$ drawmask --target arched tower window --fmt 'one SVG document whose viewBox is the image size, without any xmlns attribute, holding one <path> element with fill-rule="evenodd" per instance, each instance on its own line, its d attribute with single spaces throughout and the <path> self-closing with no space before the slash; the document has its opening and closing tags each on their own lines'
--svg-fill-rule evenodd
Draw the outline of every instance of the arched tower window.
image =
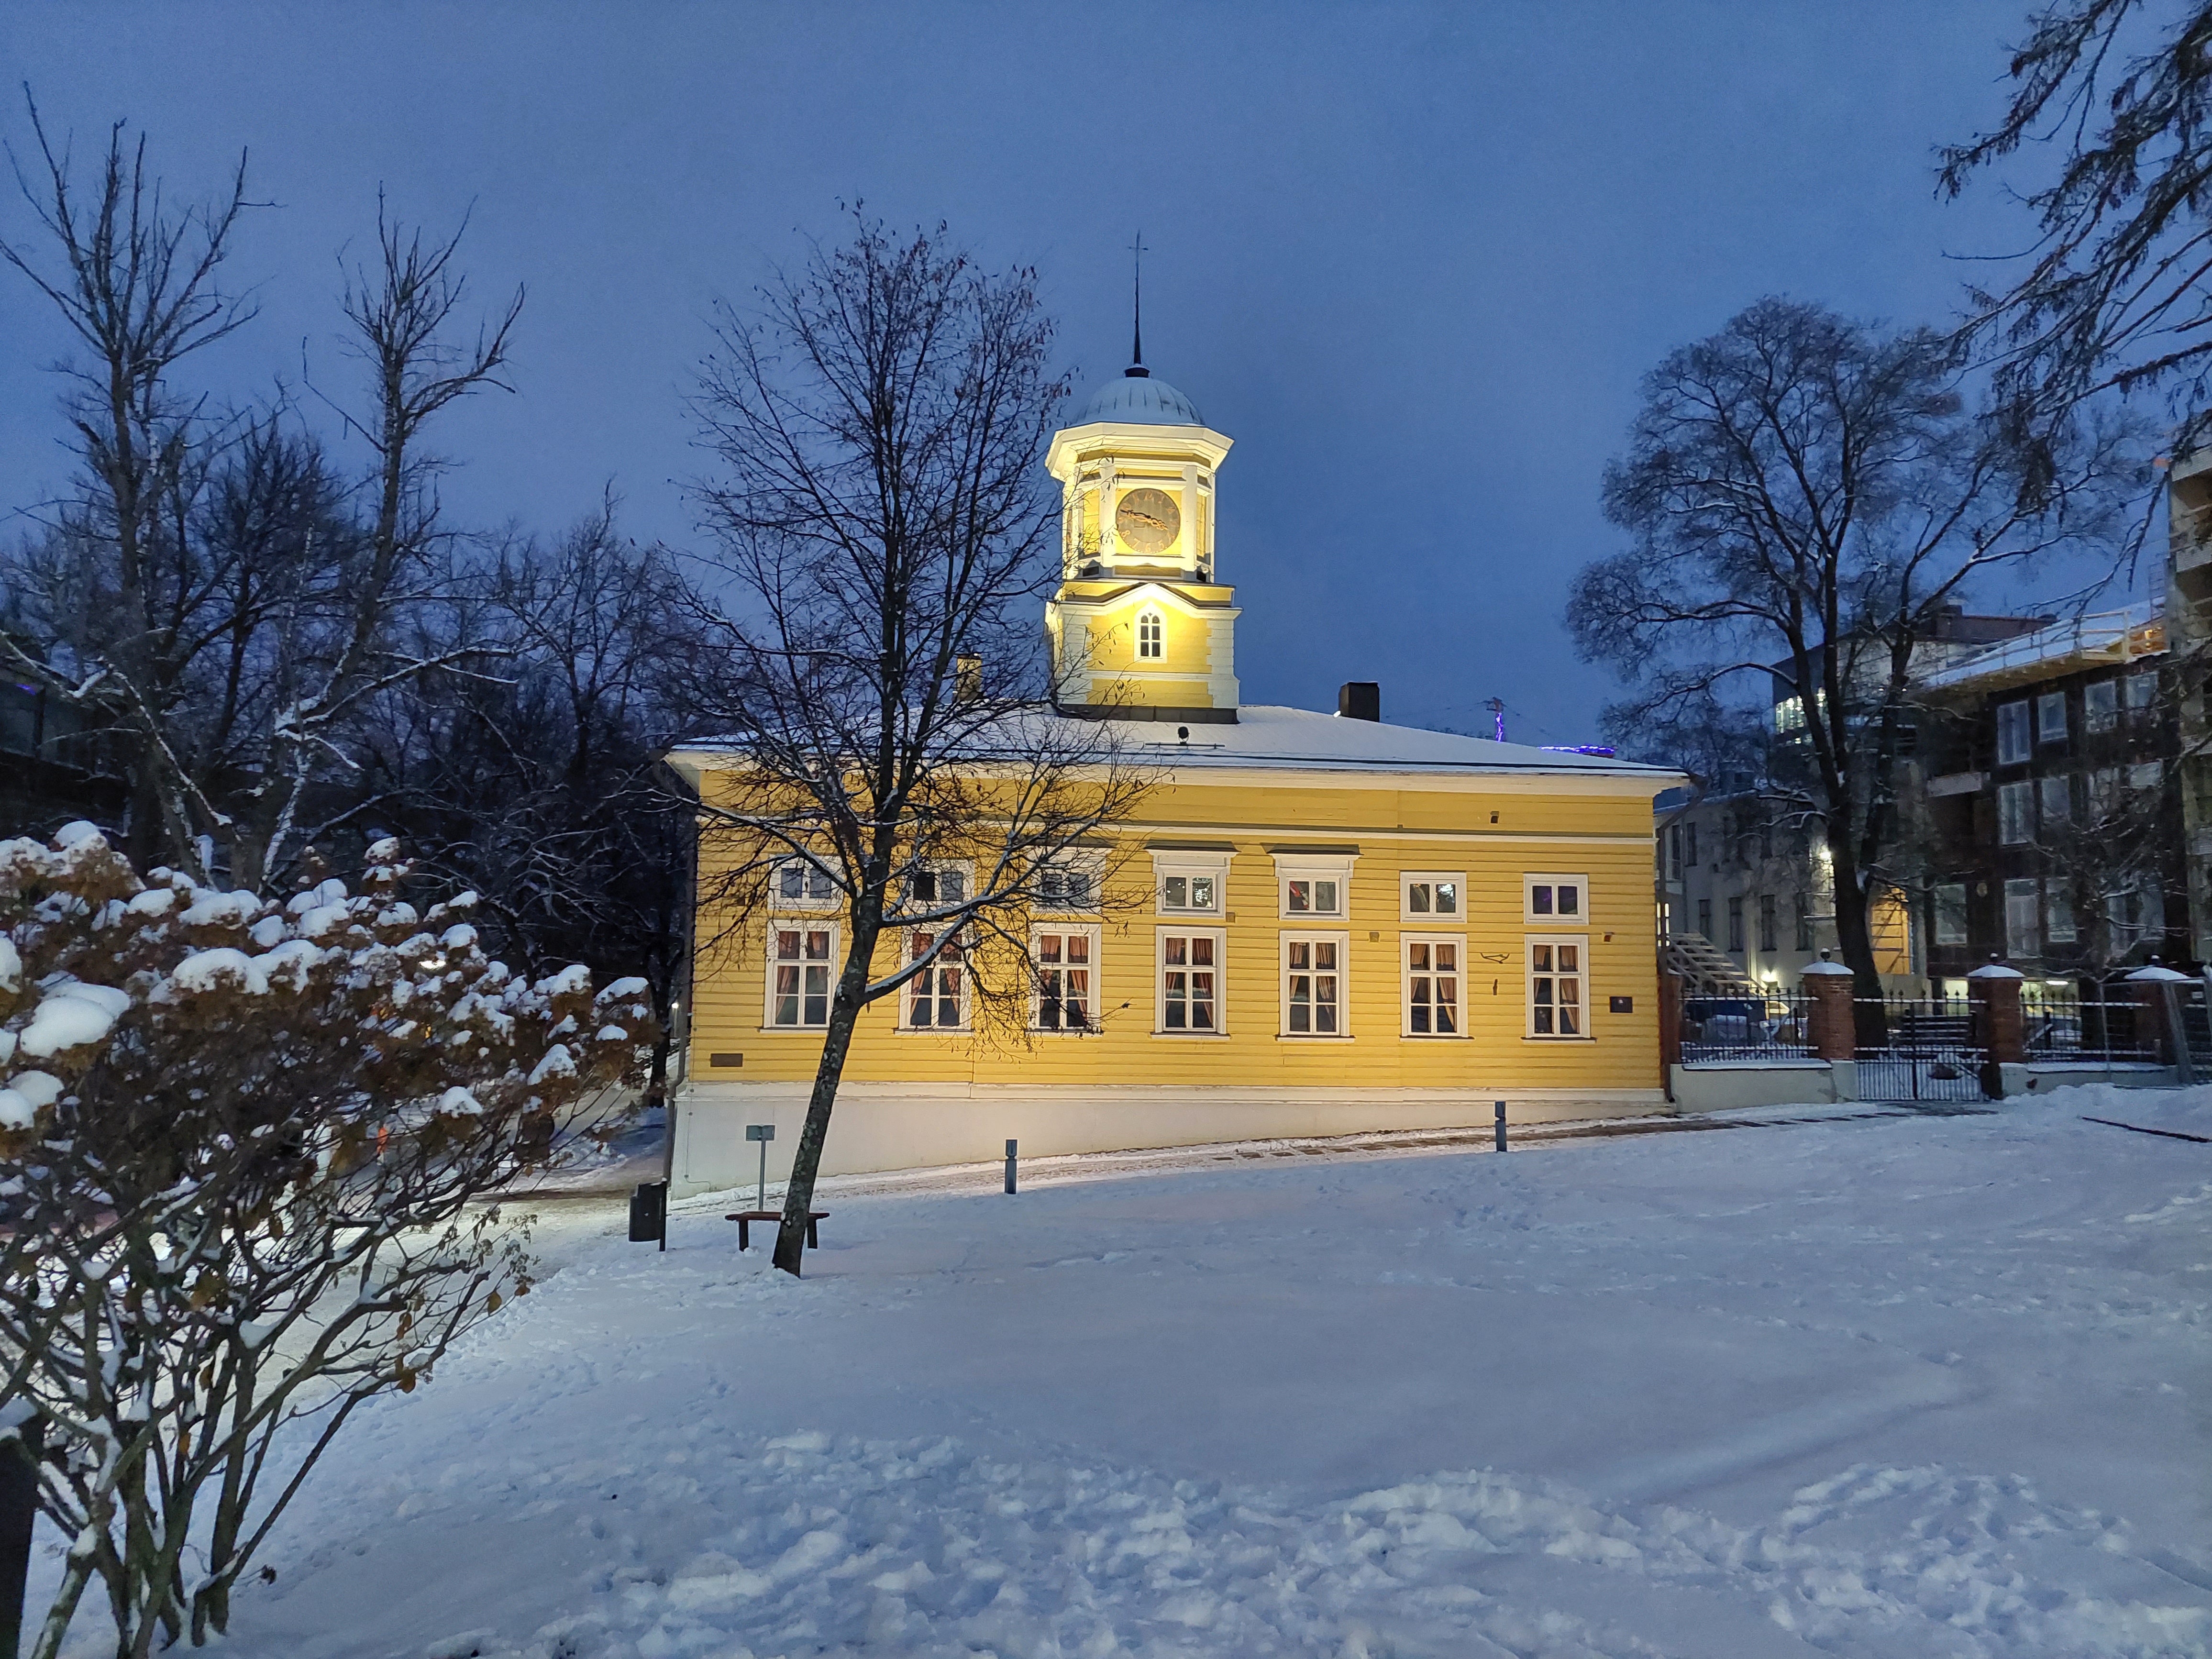
<svg viewBox="0 0 2212 1659">
<path fill-rule="evenodd" d="M 1164 619 L 1158 609 L 1148 607 L 1139 614 L 1136 623 L 1137 655 L 1139 659 L 1160 659 L 1164 654 Z"/>
</svg>

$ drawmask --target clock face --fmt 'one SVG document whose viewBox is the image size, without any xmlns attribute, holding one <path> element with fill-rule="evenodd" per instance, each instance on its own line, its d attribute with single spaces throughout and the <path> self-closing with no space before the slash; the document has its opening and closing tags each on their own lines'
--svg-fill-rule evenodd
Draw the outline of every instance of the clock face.
<svg viewBox="0 0 2212 1659">
<path fill-rule="evenodd" d="M 1115 514 L 1115 532 L 1121 540 L 1139 553 L 1152 554 L 1163 551 L 1175 542 L 1180 526 L 1180 512 L 1173 498 L 1157 488 L 1135 489 L 1121 497 Z"/>
</svg>

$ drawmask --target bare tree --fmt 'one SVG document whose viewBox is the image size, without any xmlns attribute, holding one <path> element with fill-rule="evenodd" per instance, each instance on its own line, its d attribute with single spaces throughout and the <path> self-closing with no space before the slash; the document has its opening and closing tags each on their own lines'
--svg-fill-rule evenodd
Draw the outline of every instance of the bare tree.
<svg viewBox="0 0 2212 1659">
<path fill-rule="evenodd" d="M 373 789 L 405 832 L 423 875 L 477 891 L 479 919 L 496 948 L 528 972 L 571 959 L 647 979 L 662 1030 L 646 1091 L 651 1103 L 665 1093 L 675 1002 L 687 970 L 693 809 L 660 781 L 659 756 L 699 671 L 696 597 L 665 549 L 638 545 L 619 532 L 612 496 L 549 545 L 520 536 L 502 544 L 464 597 L 423 614 L 438 633 L 411 645 L 416 657 L 454 659 L 473 641 L 491 661 L 485 672 L 435 671 L 380 698 Z"/>
<path fill-rule="evenodd" d="M 1024 917 L 1047 872 L 1129 806 L 1142 786 L 1110 724 L 1061 719 L 1050 710 L 1034 607 L 1058 566 L 1053 505 L 1039 489 L 1040 458 L 1066 388 L 1048 366 L 1051 334 L 1029 270 L 989 274 L 930 232 L 899 242 L 863 218 L 852 240 L 763 293 L 757 317 L 723 312 L 694 404 L 722 474 L 697 492 L 734 604 L 708 618 L 726 670 L 700 716 L 734 763 L 710 775 L 703 793 L 701 862 L 725 916 L 748 915 L 766 882 L 788 866 L 825 885 L 844 908 L 848 939 L 828 1000 L 823 1047 L 794 1160 L 774 1260 L 794 1276 L 836 1092 L 860 1012 L 927 975 L 965 974 L 969 996 L 1025 1003 L 1035 981 Z M 974 870 L 973 882 L 942 878 L 952 861 Z M 879 961 L 884 934 L 914 945 Z"/>
<path fill-rule="evenodd" d="M 83 469 L 75 497 L 63 506 L 61 522 L 74 549 L 96 545 L 105 555 L 97 579 L 82 583 L 79 597 L 95 599 L 102 634 L 95 649 L 55 653 L 0 632 L 0 662 L 91 712 L 127 744 L 142 853 L 160 843 L 178 851 L 218 816 L 171 748 L 167 721 L 189 649 L 197 583 L 178 576 L 164 510 L 189 497 L 207 446 L 201 402 L 178 392 L 170 382 L 179 363 L 234 333 L 252 316 L 252 307 L 222 289 L 219 278 L 238 220 L 248 206 L 243 154 L 226 194 L 204 206 L 174 207 L 148 170 L 144 137 L 127 144 L 123 124 L 114 126 L 88 195 L 79 198 L 68 151 L 57 154 L 32 103 L 29 111 L 38 152 L 35 173 L 10 150 L 16 180 L 50 247 L 40 252 L 21 240 L 0 240 L 0 258 L 28 278 L 59 313 L 85 356 L 64 364 L 64 407 Z"/>
<path fill-rule="evenodd" d="M 2212 217 L 2207 211 L 2207 183 L 2212 179 L 2212 84 L 2203 70 L 2212 40 L 2212 5 L 2151 8 L 2141 0 L 2059 0 L 2037 11 L 2008 67 L 2014 90 L 2004 118 L 1994 130 L 1942 151 L 1942 188 L 1954 198 L 1975 179 L 2028 144 L 2057 143 L 2064 152 L 2056 179 L 2025 195 L 2042 232 L 2024 272 L 2009 289 L 1975 289 L 1972 329 L 1997 367 L 2000 400 L 2009 405 L 2015 430 L 2031 442 L 2081 402 L 2106 389 L 2163 389 L 2183 422 L 2176 452 L 2195 448 L 2211 415 Z"/>
<path fill-rule="evenodd" d="M 1818 822 L 1832 860 L 1838 944 L 1864 997 L 1880 994 L 1869 906 L 1894 879 L 1897 765 L 1914 723 L 1913 675 L 1942 613 L 1992 574 L 2061 547 L 2115 556 L 2102 540 L 2125 459 L 2112 434 L 2075 429 L 2038 489 L 2026 490 L 2002 424 L 1967 408 L 1942 338 L 1925 330 L 1886 333 L 1805 303 L 1769 298 L 1752 306 L 1712 337 L 1676 351 L 1647 378 L 1627 453 L 1606 470 L 1605 510 L 1634 544 L 1578 574 L 1568 618 L 1583 656 L 1613 666 L 1632 693 L 1607 716 L 1621 742 L 1641 746 L 1671 721 L 1709 720 L 1724 702 L 1770 708 L 1776 683 L 1795 693 L 1769 765 L 1769 791 Z"/>
<path fill-rule="evenodd" d="M 371 476 L 349 487 L 282 404 L 264 413 L 216 419 L 173 381 L 180 362 L 240 326 L 251 313 L 216 283 L 245 198 L 243 163 L 221 206 L 175 212 L 148 172 L 143 140 L 126 154 L 120 127 L 112 133 L 89 205 L 79 204 L 67 154 L 56 155 L 33 112 L 43 173 L 16 174 L 53 252 L 0 241 L 0 252 L 58 307 L 84 349 L 65 401 L 82 467 L 74 491 L 51 514 L 46 537 L 6 556 L 9 597 L 0 613 L 0 662 L 35 680 L 118 742 L 131 787 L 133 849 L 210 878 L 222 847 L 234 880 L 280 888 L 292 863 L 318 836 L 364 809 L 358 738 L 364 707 L 383 690 L 448 661 L 410 653 L 404 619 L 451 592 L 450 542 L 441 528 L 425 427 L 447 404 L 501 380 L 520 294 L 466 343 L 453 337 L 466 287 L 453 262 L 459 236 L 429 242 L 379 212 L 376 261 L 350 272 L 344 302 L 353 350 L 370 371 L 366 409 L 340 416 L 374 453 Z"/>
<path fill-rule="evenodd" d="M 148 885 L 86 824 L 53 842 L 0 842 L 0 1029 L 14 1063 L 0 1070 L 0 1376 L 41 1425 L 40 1507 L 72 1544 L 33 1659 L 53 1659 L 87 1587 L 106 1589 L 121 1659 L 143 1659 L 158 1640 L 201 1642 L 226 1628 L 231 1593 L 321 1455 L 365 1400 L 416 1386 L 457 1338 L 530 1285 L 522 1232 L 501 1218 L 496 1194 L 573 1147 L 653 1035 L 641 980 L 618 981 L 595 995 L 581 968 L 528 981 L 486 957 L 459 904 L 418 914 L 399 899 L 397 845 L 383 842 L 361 893 L 330 879 L 285 902 L 205 888 L 168 871 Z"/>
</svg>

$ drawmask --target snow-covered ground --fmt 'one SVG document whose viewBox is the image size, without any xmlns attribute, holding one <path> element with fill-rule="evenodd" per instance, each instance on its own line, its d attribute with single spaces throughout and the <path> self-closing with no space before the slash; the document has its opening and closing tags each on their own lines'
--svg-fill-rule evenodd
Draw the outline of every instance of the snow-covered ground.
<svg viewBox="0 0 2212 1659">
<path fill-rule="evenodd" d="M 1709 1656 L 2197 1655 L 2212 1651 L 2212 1431 L 2206 1392 L 2212 1145 L 2084 1123 L 2081 1114 L 2212 1135 L 2210 1088 L 2178 1095 L 2072 1090 L 1987 1115 L 1863 1119 L 1536 1145 L 1502 1157 L 1466 1147 L 1070 1163 L 1009 1199 L 989 1172 L 847 1185 L 800 1284 L 736 1251 L 719 1203 L 680 1206 L 667 1254 L 625 1243 L 609 1200 L 549 1201 L 538 1235 L 556 1272 L 409 1396 L 380 1402 L 329 1457 L 270 1556 L 276 1582 L 241 1592 L 228 1651 L 239 1659 L 948 1655 Z"/>
</svg>

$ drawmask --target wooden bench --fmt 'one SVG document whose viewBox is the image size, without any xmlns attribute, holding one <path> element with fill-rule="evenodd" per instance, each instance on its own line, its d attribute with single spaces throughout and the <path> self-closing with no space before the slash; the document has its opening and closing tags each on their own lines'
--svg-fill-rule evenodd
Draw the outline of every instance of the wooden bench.
<svg viewBox="0 0 2212 1659">
<path fill-rule="evenodd" d="M 727 1213 L 724 1219 L 736 1222 L 738 1229 L 738 1245 L 741 1252 L 749 1248 L 749 1229 L 751 1223 L 781 1224 L 783 1212 L 777 1210 L 757 1209 Z M 809 1213 L 806 1230 L 806 1248 L 819 1249 L 817 1222 L 828 1215 L 829 1212 L 813 1211 Z"/>
</svg>

